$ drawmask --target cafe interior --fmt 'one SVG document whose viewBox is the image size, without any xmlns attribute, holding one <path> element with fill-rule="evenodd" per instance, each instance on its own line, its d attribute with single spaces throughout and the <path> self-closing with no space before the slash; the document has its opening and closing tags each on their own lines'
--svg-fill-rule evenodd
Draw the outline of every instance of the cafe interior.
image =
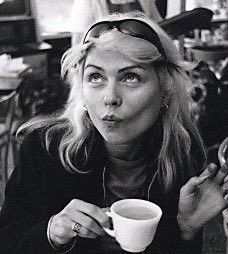
<svg viewBox="0 0 228 254">
<path fill-rule="evenodd" d="M 23 139 L 23 135 L 16 136 L 17 129 L 23 123 L 35 116 L 42 114 L 49 114 L 61 108 L 67 99 L 68 95 L 68 87 L 62 81 L 60 75 L 60 63 L 63 52 L 71 46 L 71 8 L 74 0 L 0 0 L 0 157 L 0 208 L 4 200 L 4 192 L 5 186 L 17 162 L 20 145 Z M 218 151 L 221 144 L 228 136 L 228 0 L 223 0 L 157 0 L 156 4 L 163 19 L 158 23 L 173 39 L 182 54 L 183 60 L 192 62 L 196 65 L 188 74 L 192 80 L 192 86 L 187 88 L 192 100 L 190 107 L 193 119 L 197 122 L 205 145 L 209 161 L 218 162 Z M 222 214 L 220 214 L 204 227 L 204 241 L 203 248 L 205 254 L 217 254 L 228 253 L 226 246 L 227 241 L 223 226 Z"/>
</svg>

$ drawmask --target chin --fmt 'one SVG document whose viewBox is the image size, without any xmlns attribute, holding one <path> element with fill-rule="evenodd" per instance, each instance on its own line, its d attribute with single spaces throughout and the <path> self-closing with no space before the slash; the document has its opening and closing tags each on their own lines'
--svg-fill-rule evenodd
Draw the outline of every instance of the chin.
<svg viewBox="0 0 228 254">
<path fill-rule="evenodd" d="M 105 141 L 105 142 L 115 145 L 120 145 L 135 142 L 133 141 L 137 140 L 137 137 L 131 137 L 126 135 L 120 136 L 122 135 L 102 135 Z"/>
<path fill-rule="evenodd" d="M 123 139 L 117 138 L 119 139 L 113 138 L 103 138 L 106 140 L 104 141 L 110 144 L 117 145 L 119 145 L 124 144 L 129 142 L 131 142 L 125 139 Z"/>
<path fill-rule="evenodd" d="M 109 132 L 109 134 L 105 133 L 100 133 L 103 138 L 105 141 L 106 142 L 114 144 L 119 144 L 123 142 L 124 139 L 124 142 L 126 138 L 122 138 L 124 137 L 120 135 L 118 135 L 118 133 L 113 134 L 115 133 L 110 134 Z"/>
</svg>

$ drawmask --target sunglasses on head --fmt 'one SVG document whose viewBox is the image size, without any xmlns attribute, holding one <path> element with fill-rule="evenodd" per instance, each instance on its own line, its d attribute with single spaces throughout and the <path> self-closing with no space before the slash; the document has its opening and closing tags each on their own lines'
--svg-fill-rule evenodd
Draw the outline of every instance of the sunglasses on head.
<svg viewBox="0 0 228 254">
<path fill-rule="evenodd" d="M 148 41 L 154 45 L 162 56 L 165 56 L 165 52 L 163 48 L 160 40 L 156 32 L 146 23 L 140 20 L 132 19 L 123 19 L 125 20 L 111 21 L 105 21 L 99 22 L 91 26 L 91 27 L 86 34 L 84 38 L 83 43 L 84 43 L 88 42 L 90 38 L 97 38 L 104 32 L 115 28 L 119 31 L 125 34 L 128 34 L 135 37 L 147 40 Z"/>
</svg>

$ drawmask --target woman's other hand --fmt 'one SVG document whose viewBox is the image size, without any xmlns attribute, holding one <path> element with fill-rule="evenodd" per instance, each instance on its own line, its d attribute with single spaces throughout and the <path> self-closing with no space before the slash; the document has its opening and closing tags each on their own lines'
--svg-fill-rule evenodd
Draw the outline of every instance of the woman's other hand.
<svg viewBox="0 0 228 254">
<path fill-rule="evenodd" d="M 193 177 L 181 188 L 180 193 L 178 212 L 177 220 L 181 230 L 182 236 L 185 240 L 192 240 L 196 232 L 201 229 L 203 225 L 209 221 L 223 210 L 228 206 L 228 200 L 224 199 L 224 195 L 225 196 L 228 189 L 228 165 L 226 162 L 219 170 L 215 164 L 211 163 L 202 173 L 199 177 Z"/>
<path fill-rule="evenodd" d="M 104 233 L 103 227 L 109 227 L 109 217 L 106 215 L 105 210 L 98 207 L 92 204 L 82 201 L 83 200 L 74 199 L 59 213 L 53 217 L 52 222 L 50 226 L 50 239 L 56 247 L 66 244 L 71 241 L 74 237 L 78 235 L 82 237 L 89 238 L 95 238 L 99 235 L 103 235 Z M 77 233 L 74 230 L 75 223 L 79 225 L 79 229 Z"/>
</svg>

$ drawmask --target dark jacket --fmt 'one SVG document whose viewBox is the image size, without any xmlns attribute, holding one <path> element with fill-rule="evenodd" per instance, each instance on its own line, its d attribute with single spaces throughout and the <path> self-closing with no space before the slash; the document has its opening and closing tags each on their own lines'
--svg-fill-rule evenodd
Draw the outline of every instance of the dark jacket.
<svg viewBox="0 0 228 254">
<path fill-rule="evenodd" d="M 103 180 L 102 176 L 105 159 L 105 152 L 100 141 L 95 142 L 92 148 L 88 162 L 85 167 L 93 171 L 87 174 L 69 173 L 62 165 L 57 153 L 56 144 L 52 144 L 52 148 L 49 153 L 46 151 L 44 143 L 39 132 L 37 131 L 27 136 L 22 145 L 20 155 L 19 163 L 12 174 L 6 188 L 5 201 L 1 211 L 0 220 L 0 253 L 3 254 L 29 253 L 33 254 L 58 253 L 50 245 L 47 239 L 47 225 L 50 217 L 54 214 L 58 213 L 73 199 L 80 199 L 103 208 Z M 175 253 L 182 254 L 192 253 L 196 254 L 201 253 L 202 241 L 202 233 L 199 234 L 194 241 L 183 241 L 180 237 L 178 224 L 176 219 L 179 193 L 179 187 L 170 193 L 166 193 L 156 177 L 150 190 L 150 199 L 161 207 L 163 211 L 163 215 L 153 242 L 148 248 L 146 253 L 151 253 L 155 254 L 164 253 L 170 254 Z M 75 247 L 68 253 L 96 253 L 99 243 L 99 238 L 95 239 L 88 239 L 77 237 Z"/>
</svg>

